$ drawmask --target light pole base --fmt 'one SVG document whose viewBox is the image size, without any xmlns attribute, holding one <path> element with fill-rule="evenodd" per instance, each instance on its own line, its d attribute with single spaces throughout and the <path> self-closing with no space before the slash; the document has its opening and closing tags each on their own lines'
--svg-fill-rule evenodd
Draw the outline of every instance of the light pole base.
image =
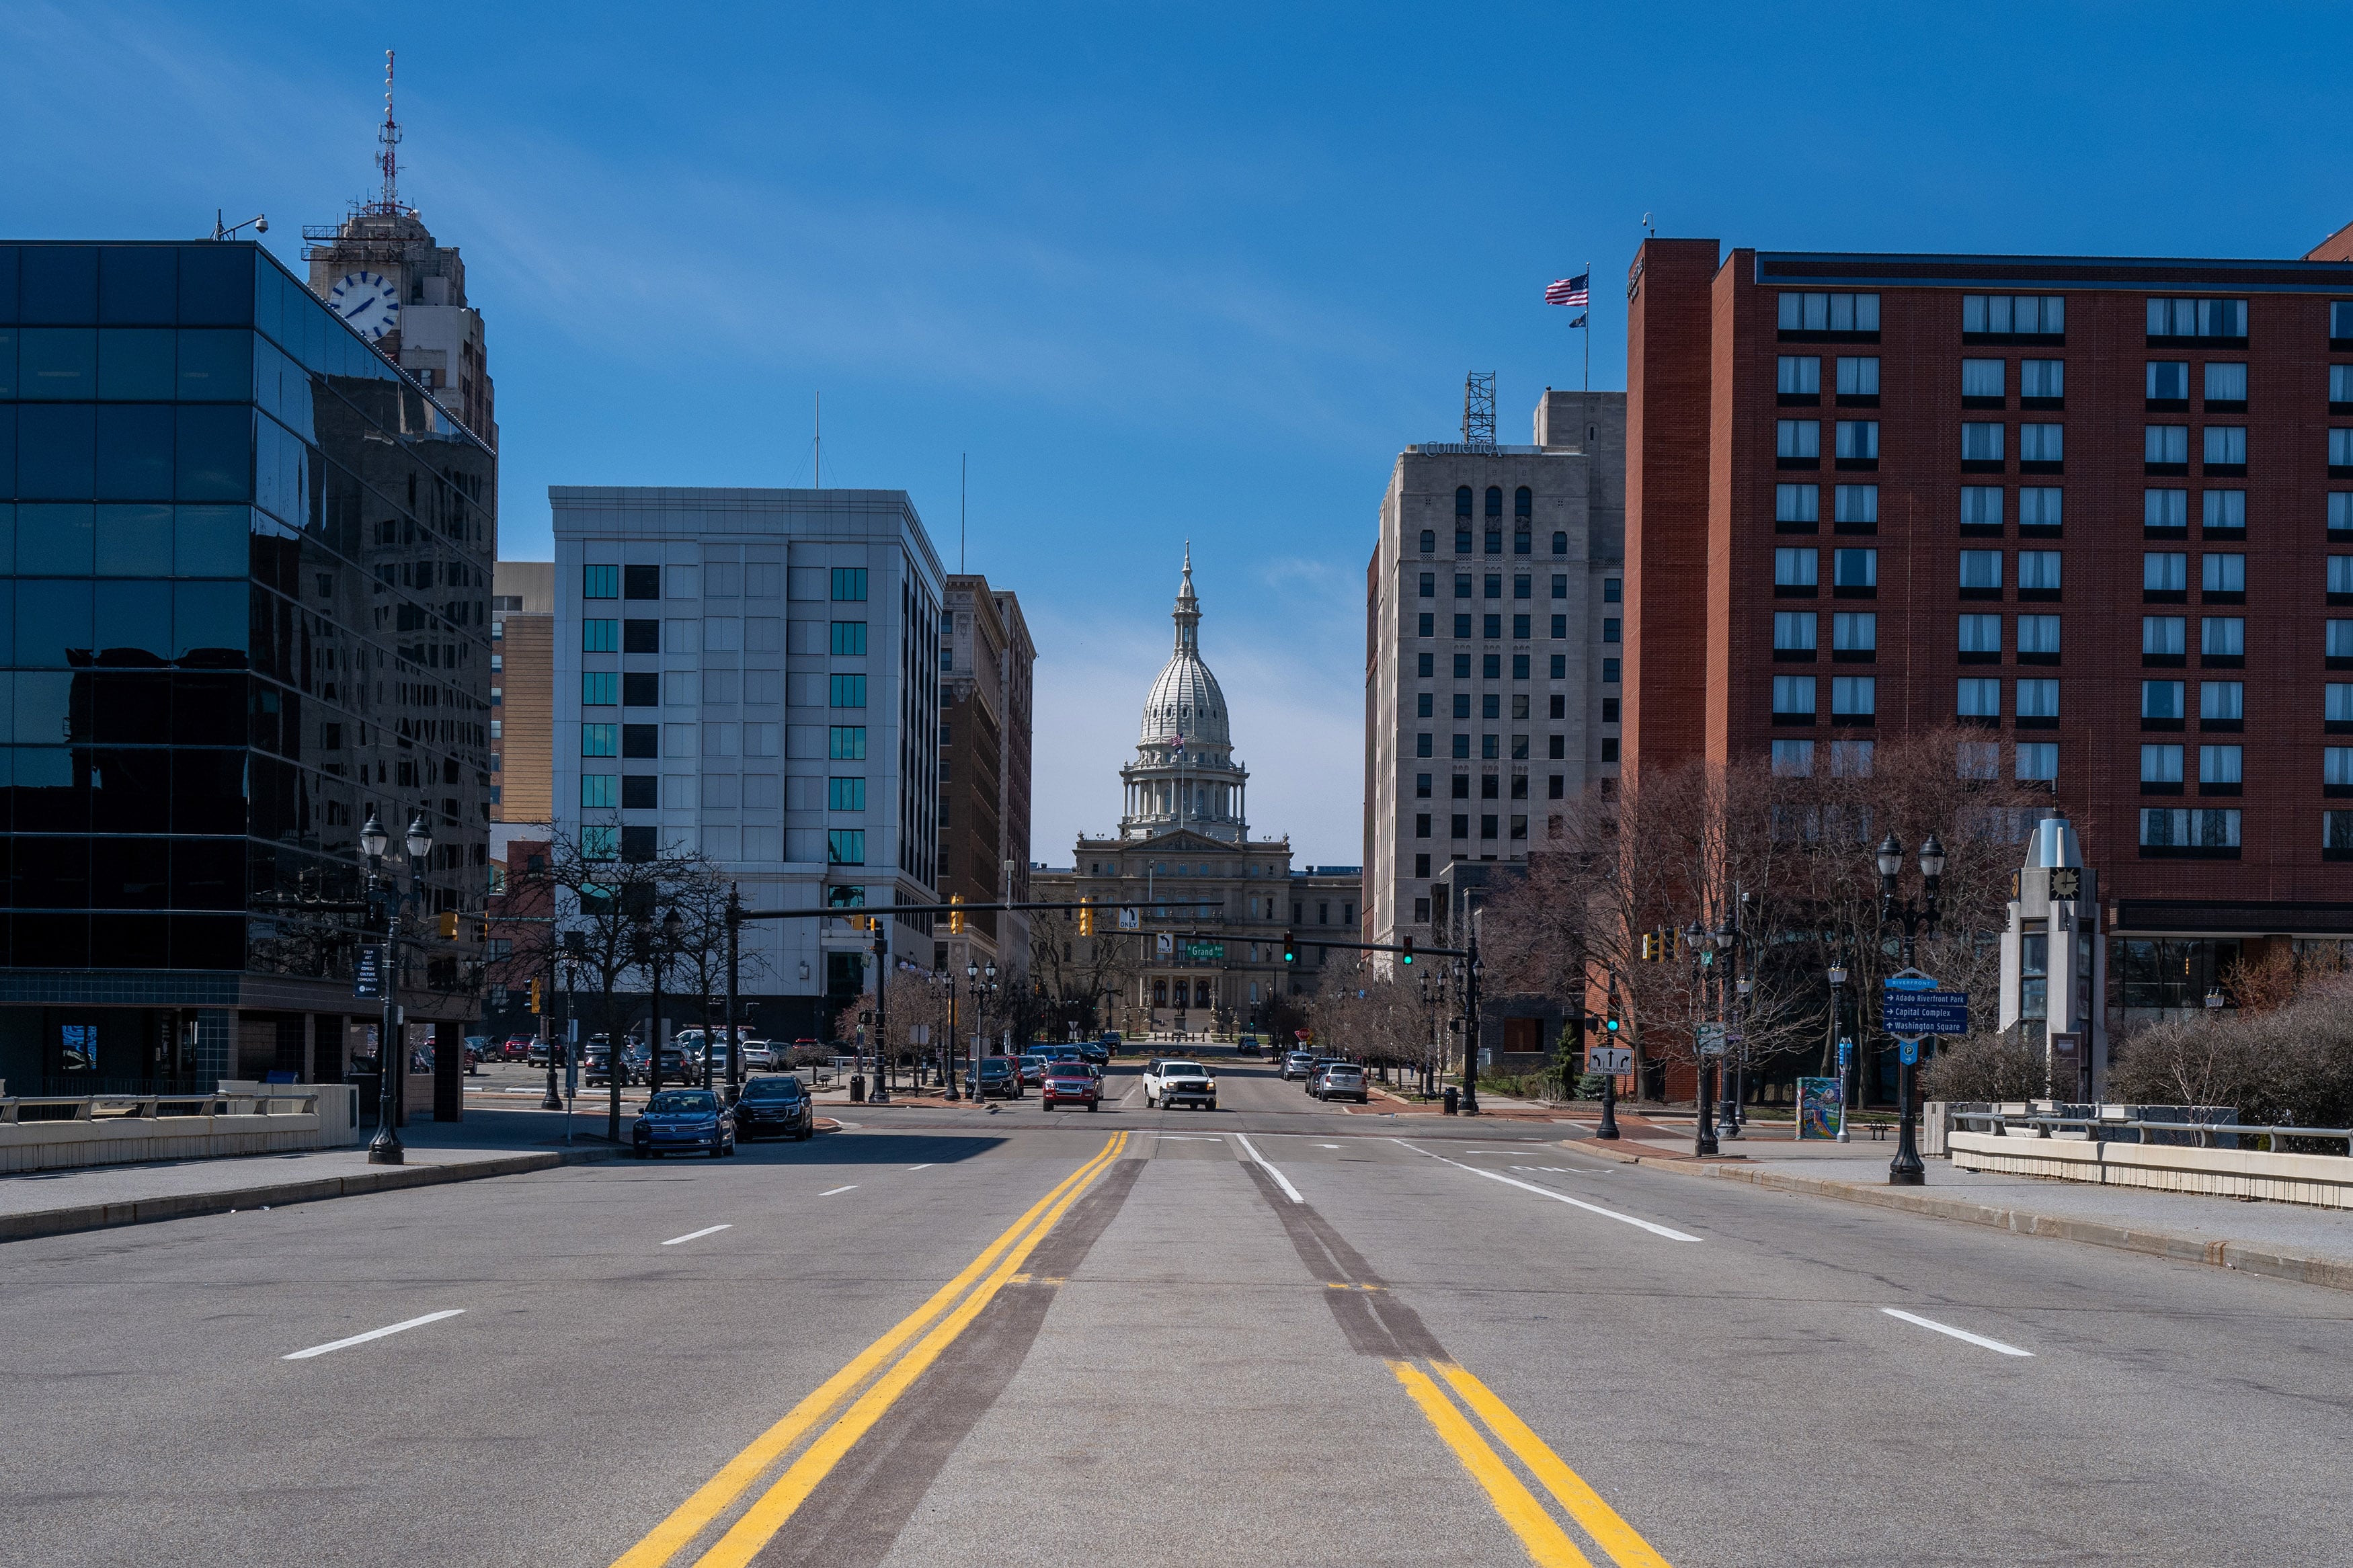
<svg viewBox="0 0 2353 1568">
<path fill-rule="evenodd" d="M 1888 1178 L 1889 1185 L 1925 1186 L 1925 1168 L 1916 1166 L 1908 1168 L 1892 1163 Z"/>
<path fill-rule="evenodd" d="M 405 1164 L 405 1148 L 396 1135 L 380 1135 L 372 1141 L 367 1149 L 367 1163 L 371 1164 L 396 1165 Z"/>
</svg>

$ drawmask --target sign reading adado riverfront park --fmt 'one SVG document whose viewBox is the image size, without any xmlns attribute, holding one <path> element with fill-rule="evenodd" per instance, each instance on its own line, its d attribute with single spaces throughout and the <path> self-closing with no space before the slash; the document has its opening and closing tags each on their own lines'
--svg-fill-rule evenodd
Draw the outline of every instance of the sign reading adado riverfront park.
<svg viewBox="0 0 2353 1568">
<path fill-rule="evenodd" d="M 1913 1039 L 1930 1035 L 1959 1035 L 1968 1032 L 1968 993 L 1941 990 L 1935 979 L 1913 968 L 1887 977 L 1882 994 L 1882 1028 L 1891 1036 Z"/>
</svg>

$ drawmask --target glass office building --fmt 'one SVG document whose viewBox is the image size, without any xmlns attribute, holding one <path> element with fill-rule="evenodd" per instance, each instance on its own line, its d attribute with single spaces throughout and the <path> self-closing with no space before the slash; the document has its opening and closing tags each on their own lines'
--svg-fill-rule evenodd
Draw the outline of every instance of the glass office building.
<svg viewBox="0 0 2353 1568">
<path fill-rule="evenodd" d="M 495 456 L 258 245 L 210 242 L 0 245 L 0 728 L 7 906 L 0 924 L 0 1074 L 12 1092 L 78 1092 L 293 1072 L 311 1081 L 337 1079 L 372 1005 L 350 995 L 358 921 L 314 906 L 359 894 L 358 827 L 377 810 L 396 840 L 414 812 L 428 813 L 438 841 L 425 879 L 433 909 L 479 910 L 487 873 L 489 598 L 495 549 Z M 455 1032 L 473 1011 L 464 948 L 412 955 L 404 986 L 412 1021 L 444 1020 L 453 1031 L 440 1077 L 455 1110 Z"/>
</svg>

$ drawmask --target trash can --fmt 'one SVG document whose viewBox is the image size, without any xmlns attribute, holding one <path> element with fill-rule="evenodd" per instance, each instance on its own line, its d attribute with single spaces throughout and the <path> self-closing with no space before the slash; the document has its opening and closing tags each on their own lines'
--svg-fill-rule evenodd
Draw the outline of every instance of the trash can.
<svg viewBox="0 0 2353 1568">
<path fill-rule="evenodd" d="M 854 1074 L 849 1080 L 849 1099 L 852 1103 L 864 1103 L 866 1097 L 866 1081 L 863 1074 Z"/>
<path fill-rule="evenodd" d="M 1450 1085 L 1443 1091 L 1443 1113 L 1447 1115 L 1455 1115 L 1459 1113 L 1460 1092 L 1458 1087 Z"/>
</svg>

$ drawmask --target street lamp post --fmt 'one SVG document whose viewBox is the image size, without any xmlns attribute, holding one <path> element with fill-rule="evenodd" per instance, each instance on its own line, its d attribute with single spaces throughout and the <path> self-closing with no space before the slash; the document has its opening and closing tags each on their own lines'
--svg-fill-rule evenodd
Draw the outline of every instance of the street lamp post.
<svg viewBox="0 0 2353 1568">
<path fill-rule="evenodd" d="M 1947 856 L 1934 833 L 1921 843 L 1917 859 L 1923 886 L 1920 900 L 1898 897 L 1898 882 L 1903 868 L 1905 848 L 1892 830 L 1879 847 L 1875 858 L 1881 879 L 1881 924 L 1897 923 L 1902 927 L 1902 956 L 1906 969 L 1914 966 L 1917 937 L 1923 929 L 1932 937 L 1937 934 L 1939 889 Z M 1925 1184 L 1925 1167 L 1916 1147 L 1915 1100 L 1915 1063 L 1899 1062 L 1899 1147 L 1890 1165 L 1890 1184 L 1918 1185 Z"/>
<path fill-rule="evenodd" d="M 958 1020 L 956 976 L 952 963 L 943 971 L 948 999 L 946 1038 L 944 1042 L 942 1072 L 944 1099 L 952 1103 L 959 1101 L 961 1097 L 955 1076 L 955 1032 Z"/>
<path fill-rule="evenodd" d="M 541 1024 L 547 1071 L 543 1096 L 541 1107 L 542 1110 L 561 1110 L 564 1107 L 558 1089 L 557 1068 L 558 1035 L 554 1016 L 554 998 L 551 995 L 543 1005 Z M 559 977 L 560 958 L 551 952 L 548 963 L 547 984 L 551 993 L 556 989 Z"/>
<path fill-rule="evenodd" d="M 1482 910 L 1472 910 L 1469 922 L 1465 953 L 1462 963 L 1465 1047 L 1461 1114 L 1473 1116 L 1481 1113 L 1477 1097 L 1477 1073 L 1480 1045 L 1480 1005 L 1479 981 L 1482 965 L 1479 952 L 1478 936 Z"/>
<path fill-rule="evenodd" d="M 1840 1033 L 1842 1024 L 1842 991 L 1848 973 L 1843 963 L 1833 962 L 1826 971 L 1831 992 L 1831 1033 L 1834 1049 L 1842 1037 Z M 1836 1142 L 1845 1142 L 1850 1141 L 1848 1126 L 1852 1102 L 1847 1096 L 1847 1076 L 1845 1060 L 1840 1058 L 1838 1068 L 1841 1096 Z"/>
<path fill-rule="evenodd" d="M 650 1005 L 648 1025 L 649 1064 L 649 1100 L 659 1092 L 663 1036 L 661 1024 L 662 982 L 667 954 L 674 947 L 683 929 L 683 920 L 674 906 L 663 918 L 657 929 L 649 925 L 643 929 L 644 948 L 650 983 Z"/>
<path fill-rule="evenodd" d="M 1724 1053 L 1717 1061 L 1716 1086 L 1720 1101 L 1717 1119 L 1720 1138 L 1741 1138 L 1740 1110 L 1742 1084 L 1734 1037 L 1740 1029 L 1740 1015 L 1735 997 L 1745 999 L 1749 985 L 1746 978 L 1733 984 L 1737 972 L 1739 933 L 1736 920 L 1709 933 L 1719 959 L 1715 978 L 1717 1007 L 1724 1028 L 1722 1038 Z"/>
<path fill-rule="evenodd" d="M 742 1085 L 741 1053 L 737 1034 L 740 903 L 737 883 L 731 881 L 724 918 L 724 927 L 727 944 L 726 975 L 723 1023 L 727 1051 L 727 1101 L 732 1106 L 740 1100 Z"/>
<path fill-rule="evenodd" d="M 361 831 L 361 845 L 367 858 L 373 893 L 383 902 L 386 933 L 377 1056 L 380 1084 L 377 1131 L 368 1146 L 367 1162 L 373 1164 L 404 1164 L 406 1151 L 395 1126 L 407 1065 L 397 997 L 402 917 L 406 903 L 419 890 L 417 864 L 430 854 L 434 841 L 427 816 L 421 811 L 415 816 L 403 841 L 409 854 L 408 887 L 405 891 L 383 873 L 383 860 L 390 840 L 374 811 Z"/>
<path fill-rule="evenodd" d="M 1720 1150 L 1713 1116 L 1713 1098 L 1709 1078 L 1709 1055 L 1697 1037 L 1704 1025 L 1694 1026 L 1695 1092 L 1696 1113 L 1694 1152 L 1695 1156 L 1715 1155 Z M 1702 946 L 1711 939 L 1695 921 L 1687 926 L 1683 933 L 1687 949 L 1692 952 L 1698 1005 L 1695 1016 L 1703 1016 L 1709 1011 L 1709 982 L 1712 966 Z"/>
</svg>

